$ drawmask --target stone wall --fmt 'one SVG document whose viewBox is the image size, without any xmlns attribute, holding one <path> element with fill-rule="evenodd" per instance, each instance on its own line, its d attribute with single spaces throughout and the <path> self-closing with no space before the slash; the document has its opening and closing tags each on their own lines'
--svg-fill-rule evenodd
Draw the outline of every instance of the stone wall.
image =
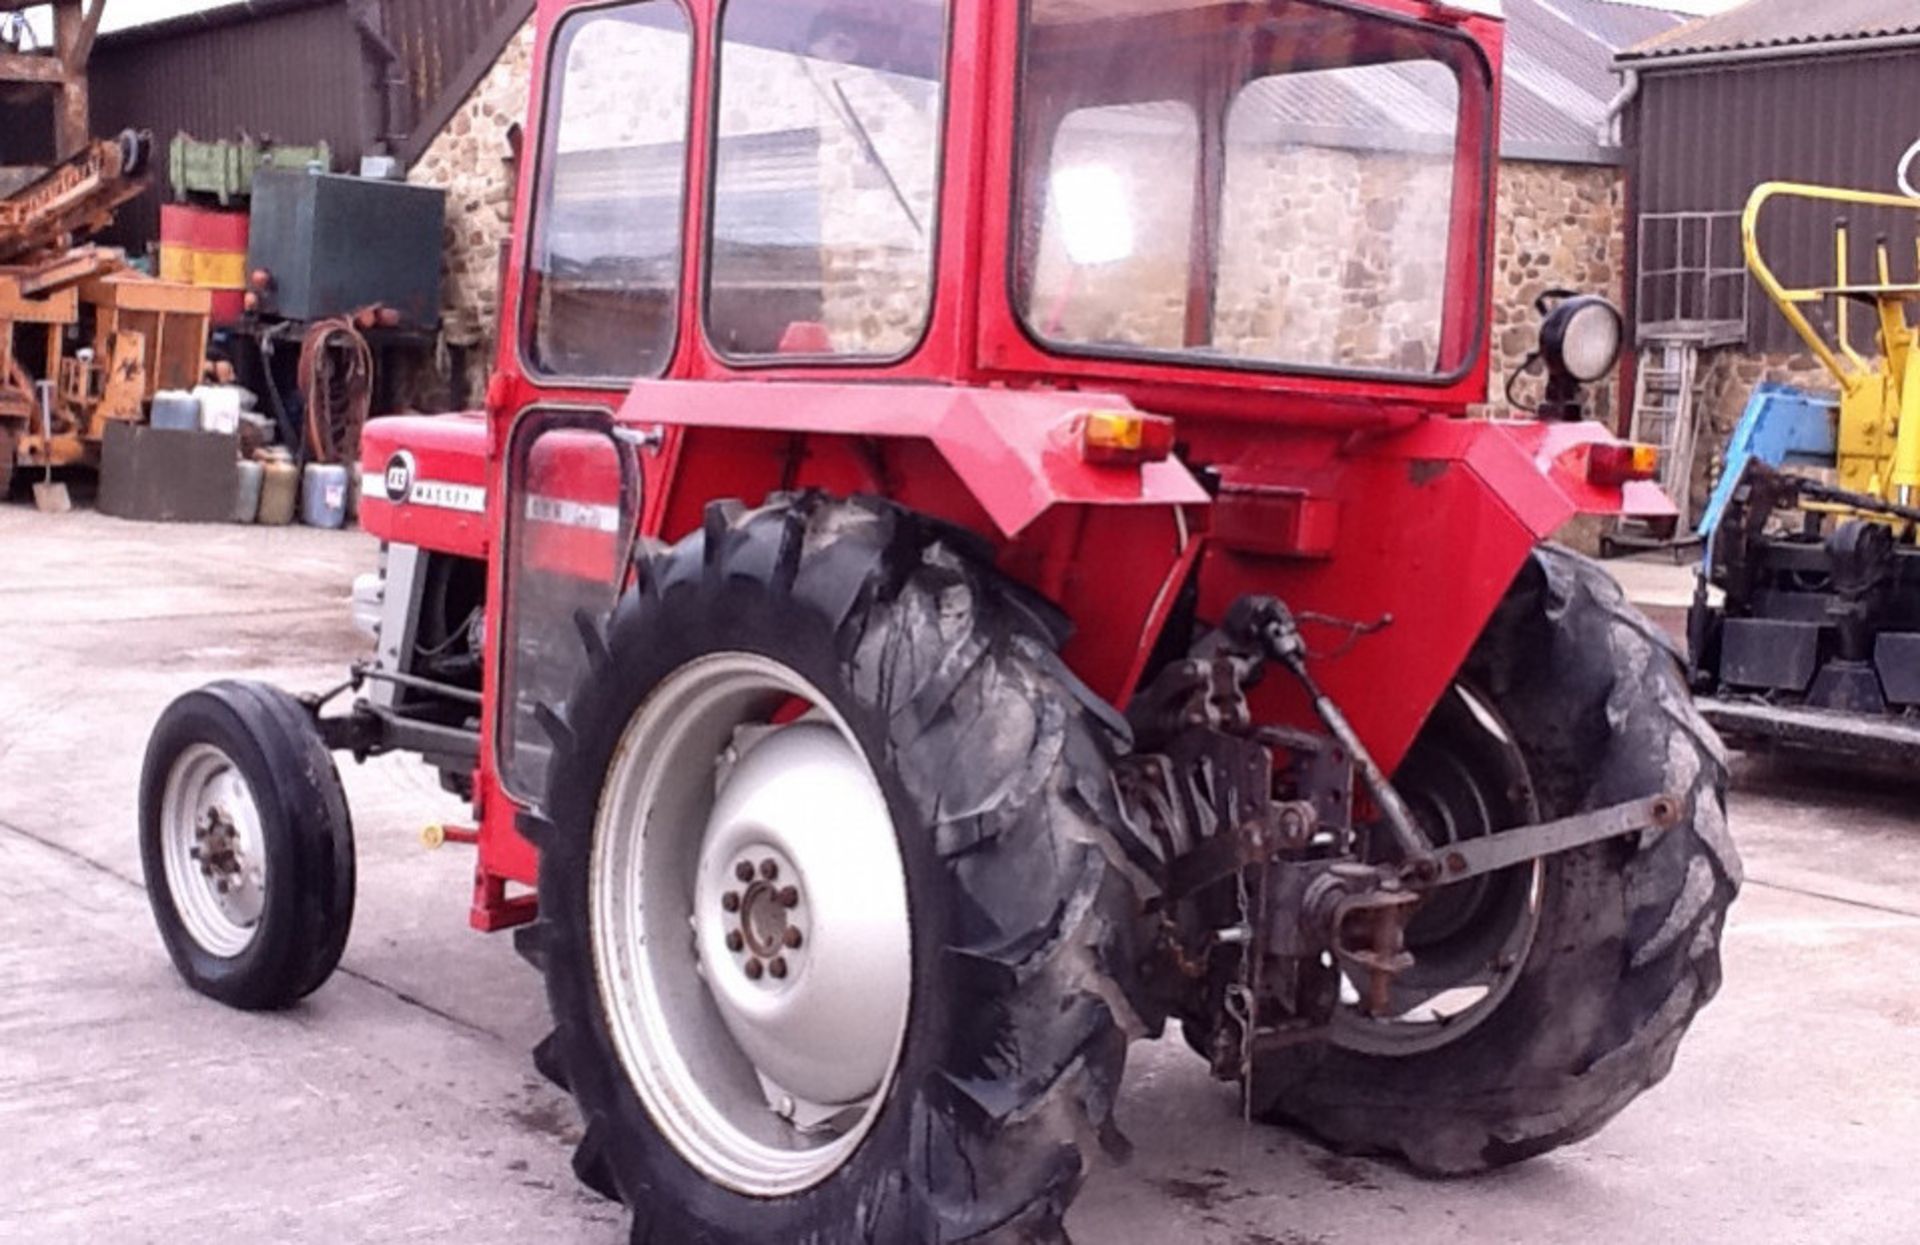
<svg viewBox="0 0 1920 1245">
<path fill-rule="evenodd" d="M 511 127 L 524 124 L 530 97 L 534 31 L 531 19 L 508 45 L 499 61 L 477 86 L 411 170 L 408 180 L 448 191 L 442 306 L 445 342 L 467 353 L 467 394 L 484 394 L 497 332 L 497 304 L 501 249 L 510 237 L 517 169 L 509 141 Z"/>
<path fill-rule="evenodd" d="M 1699 446 L 1693 472 L 1693 496 L 1696 515 L 1704 508 L 1729 438 L 1758 385 L 1771 382 L 1789 384 L 1816 393 L 1838 396 L 1838 383 L 1811 353 L 1796 355 L 1750 354 L 1737 347 L 1708 351 L 1701 359 L 1698 392 L 1699 410 Z"/>
<path fill-rule="evenodd" d="M 1561 288 L 1602 295 L 1624 307 L 1626 246 L 1623 178 L 1618 168 L 1508 160 L 1501 164 L 1491 331 L 1490 410 L 1506 415 L 1504 388 L 1508 377 L 1538 345 L 1540 320 L 1534 304 L 1546 290 Z M 1591 415 L 1611 425 L 1622 413 L 1622 397 L 1614 380 L 1591 390 Z M 1523 380 L 1518 395 L 1524 403 L 1536 400 L 1540 392 L 1538 374 Z"/>
</svg>

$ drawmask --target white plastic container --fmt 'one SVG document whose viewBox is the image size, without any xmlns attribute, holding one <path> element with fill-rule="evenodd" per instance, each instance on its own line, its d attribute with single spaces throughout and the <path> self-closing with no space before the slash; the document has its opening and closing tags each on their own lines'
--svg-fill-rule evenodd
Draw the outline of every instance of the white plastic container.
<svg viewBox="0 0 1920 1245">
<path fill-rule="evenodd" d="M 242 413 L 253 406 L 253 395 L 238 385 L 198 386 L 192 394 L 200 403 L 200 430 L 228 435 L 237 433 Z"/>
</svg>

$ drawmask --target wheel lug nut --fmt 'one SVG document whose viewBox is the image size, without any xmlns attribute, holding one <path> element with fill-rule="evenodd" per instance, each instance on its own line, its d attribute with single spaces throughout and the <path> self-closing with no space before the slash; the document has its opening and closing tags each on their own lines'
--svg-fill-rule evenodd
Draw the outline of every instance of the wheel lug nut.
<svg viewBox="0 0 1920 1245">
<path fill-rule="evenodd" d="M 773 978 L 777 980 L 785 979 L 788 975 L 788 965 L 783 957 L 775 957 L 768 966 L 768 970 Z"/>
<path fill-rule="evenodd" d="M 769 881 L 775 880 L 779 874 L 779 865 L 774 861 L 770 859 L 763 862 L 760 867 L 760 876 Z"/>
<path fill-rule="evenodd" d="M 741 883 L 748 883 L 754 880 L 755 875 L 753 867 L 749 862 L 743 861 L 736 865 L 735 876 Z"/>
<path fill-rule="evenodd" d="M 729 914 L 736 913 L 740 910 L 742 902 L 739 894 L 735 892 L 729 892 L 723 896 L 722 903 L 723 910 Z"/>
<path fill-rule="evenodd" d="M 799 949 L 803 944 L 804 939 L 801 930 L 796 927 L 789 926 L 784 933 L 783 940 L 785 946 L 789 949 Z"/>
<path fill-rule="evenodd" d="M 749 980 L 757 981 L 761 979 L 765 971 L 761 962 L 757 959 L 748 959 L 744 971 Z"/>
<path fill-rule="evenodd" d="M 739 931 L 728 932 L 726 939 L 726 945 L 731 952 L 738 954 L 744 949 L 744 937 Z"/>
<path fill-rule="evenodd" d="M 784 908 L 793 909 L 799 907 L 800 897 L 796 887 L 789 886 L 782 889 L 778 895 L 778 901 Z"/>
</svg>

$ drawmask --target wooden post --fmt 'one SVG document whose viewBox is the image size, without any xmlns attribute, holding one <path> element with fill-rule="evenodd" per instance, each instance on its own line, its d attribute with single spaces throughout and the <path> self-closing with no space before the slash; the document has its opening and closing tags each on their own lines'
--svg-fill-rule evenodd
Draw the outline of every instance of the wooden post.
<svg viewBox="0 0 1920 1245">
<path fill-rule="evenodd" d="M 80 152 L 90 140 L 90 104 L 88 84 L 88 63 L 104 9 L 105 0 L 54 0 L 55 54 L 60 64 L 62 77 L 55 113 L 55 136 L 56 158 L 64 160 Z"/>
</svg>

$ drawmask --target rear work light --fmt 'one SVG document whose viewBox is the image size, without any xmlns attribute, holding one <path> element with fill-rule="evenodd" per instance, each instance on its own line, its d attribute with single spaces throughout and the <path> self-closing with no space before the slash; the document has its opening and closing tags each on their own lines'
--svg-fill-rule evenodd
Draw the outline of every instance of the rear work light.
<svg viewBox="0 0 1920 1245">
<path fill-rule="evenodd" d="M 1587 474 L 1589 483 L 1601 487 L 1619 487 L 1631 482 L 1650 481 L 1659 476 L 1661 451 L 1657 446 L 1629 443 L 1594 444 L 1589 451 Z"/>
<path fill-rule="evenodd" d="M 1171 418 L 1130 411 L 1089 411 L 1078 417 L 1077 443 L 1081 460 L 1094 465 L 1134 465 L 1164 461 L 1172 456 L 1176 428 Z"/>
</svg>

